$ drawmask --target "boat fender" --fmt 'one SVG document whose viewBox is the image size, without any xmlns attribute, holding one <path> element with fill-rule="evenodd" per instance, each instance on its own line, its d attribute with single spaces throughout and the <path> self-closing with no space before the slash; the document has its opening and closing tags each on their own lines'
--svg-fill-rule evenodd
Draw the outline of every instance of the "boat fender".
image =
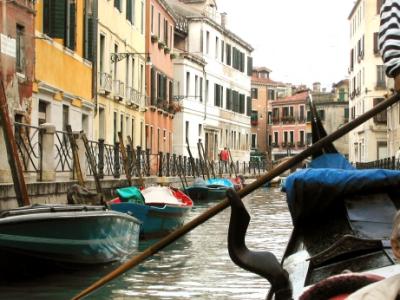
<svg viewBox="0 0 400 300">
<path fill-rule="evenodd" d="M 283 269 L 283 268 L 273 253 L 266 251 L 250 251 L 245 244 L 245 237 L 250 220 L 250 216 L 247 211 L 243 203 L 238 195 L 232 188 L 227 191 L 227 196 L 230 201 L 231 207 L 231 215 L 228 233 L 228 252 L 233 262 L 240 267 L 251 272 L 259 275 L 268 280 L 275 295 L 275 300 L 283 300 L 292 299 L 292 288 L 287 271 Z"/>
<path fill-rule="evenodd" d="M 329 277 L 319 282 L 311 287 L 307 290 L 300 296 L 299 300 L 337 299 L 345 299 L 349 295 L 359 289 L 365 286 L 378 281 L 379 281 L 385 278 L 374 274 L 349 273 L 345 274 L 336 275 Z"/>
</svg>

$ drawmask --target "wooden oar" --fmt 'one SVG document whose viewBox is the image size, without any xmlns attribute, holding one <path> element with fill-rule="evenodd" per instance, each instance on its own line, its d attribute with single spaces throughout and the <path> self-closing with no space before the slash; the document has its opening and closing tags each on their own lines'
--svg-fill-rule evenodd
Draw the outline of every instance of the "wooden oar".
<svg viewBox="0 0 400 300">
<path fill-rule="evenodd" d="M 393 104 L 400 100 L 399 93 L 382 102 L 370 110 L 349 123 L 340 128 L 336 131 L 320 140 L 300 153 L 292 157 L 255 181 L 238 191 L 238 195 L 242 198 L 260 187 L 285 171 L 296 165 L 319 150 L 326 145 L 348 133 L 350 131 Z M 214 216 L 229 206 L 229 200 L 226 198 L 219 203 L 184 225 L 148 248 L 139 254 L 133 257 L 111 272 L 97 281 L 73 298 L 73 300 L 80 299 L 102 286 L 108 282 L 134 267 L 187 233 Z"/>
</svg>

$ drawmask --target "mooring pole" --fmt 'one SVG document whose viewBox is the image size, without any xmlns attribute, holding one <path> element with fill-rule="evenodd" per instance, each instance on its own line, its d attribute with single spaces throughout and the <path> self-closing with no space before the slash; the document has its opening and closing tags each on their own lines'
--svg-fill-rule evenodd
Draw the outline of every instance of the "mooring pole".
<svg viewBox="0 0 400 300">
<path fill-rule="evenodd" d="M 19 206 L 30 205 L 30 202 L 25 181 L 21 164 L 18 153 L 15 139 L 12 128 L 8 110 L 7 98 L 6 96 L 4 84 L 2 80 L 0 80 L 0 121 L 2 126 L 7 153 L 8 160 L 10 167 L 13 180 L 14 184 L 14 188 L 16 195 L 17 201 Z"/>
<path fill-rule="evenodd" d="M 128 159 L 124 143 L 122 134 L 119 130 L 118 135 L 120 146 L 120 151 L 122 155 L 123 163 L 125 171 L 126 178 L 129 186 L 132 186 L 132 180 L 130 172 L 128 163 Z"/>
<path fill-rule="evenodd" d="M 70 125 L 66 126 L 67 133 L 71 147 L 72 152 L 73 156 L 73 171 L 77 176 L 78 181 L 79 185 L 84 186 L 86 186 L 85 185 L 80 164 L 78 152 L 78 146 L 76 143 L 76 141 Z"/>
</svg>

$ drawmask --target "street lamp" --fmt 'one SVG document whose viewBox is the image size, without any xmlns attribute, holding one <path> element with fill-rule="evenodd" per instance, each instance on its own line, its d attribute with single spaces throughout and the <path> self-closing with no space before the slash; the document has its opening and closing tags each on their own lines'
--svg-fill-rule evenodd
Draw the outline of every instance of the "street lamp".
<svg viewBox="0 0 400 300">
<path fill-rule="evenodd" d="M 120 61 L 128 57 L 138 55 L 146 55 L 146 63 L 144 63 L 148 66 L 151 66 L 152 64 L 150 57 L 150 53 L 148 52 L 141 53 L 135 52 L 128 52 L 124 53 L 111 53 L 111 62 L 115 63 Z"/>
</svg>

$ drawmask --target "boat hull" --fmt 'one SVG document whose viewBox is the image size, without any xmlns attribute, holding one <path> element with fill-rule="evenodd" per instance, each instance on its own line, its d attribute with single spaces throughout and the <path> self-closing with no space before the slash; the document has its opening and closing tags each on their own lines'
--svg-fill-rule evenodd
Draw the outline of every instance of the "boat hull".
<svg viewBox="0 0 400 300">
<path fill-rule="evenodd" d="M 226 192 L 228 189 L 228 187 L 218 187 L 212 188 L 204 186 L 192 186 L 185 189 L 185 193 L 193 200 L 196 201 L 204 201 L 221 200 L 225 198 L 226 196 Z"/>
<path fill-rule="evenodd" d="M 168 205 L 160 206 L 144 205 L 127 202 L 120 202 L 122 203 L 111 204 L 111 208 L 117 211 L 126 213 L 139 219 L 142 223 L 140 231 L 140 238 L 146 240 L 162 237 L 175 229 L 181 226 L 184 222 L 186 216 L 191 209 L 191 206 L 172 206 Z"/>
<path fill-rule="evenodd" d="M 86 211 L 29 212 L 19 215 L 11 215 L 0 219 L 0 250 L 9 253 L 40 258 L 49 261 L 71 264 L 84 264 L 88 265 L 108 263 L 119 260 L 134 252 L 138 249 L 138 241 L 140 222 L 136 219 L 121 213 L 107 210 L 100 210 Z"/>
</svg>

